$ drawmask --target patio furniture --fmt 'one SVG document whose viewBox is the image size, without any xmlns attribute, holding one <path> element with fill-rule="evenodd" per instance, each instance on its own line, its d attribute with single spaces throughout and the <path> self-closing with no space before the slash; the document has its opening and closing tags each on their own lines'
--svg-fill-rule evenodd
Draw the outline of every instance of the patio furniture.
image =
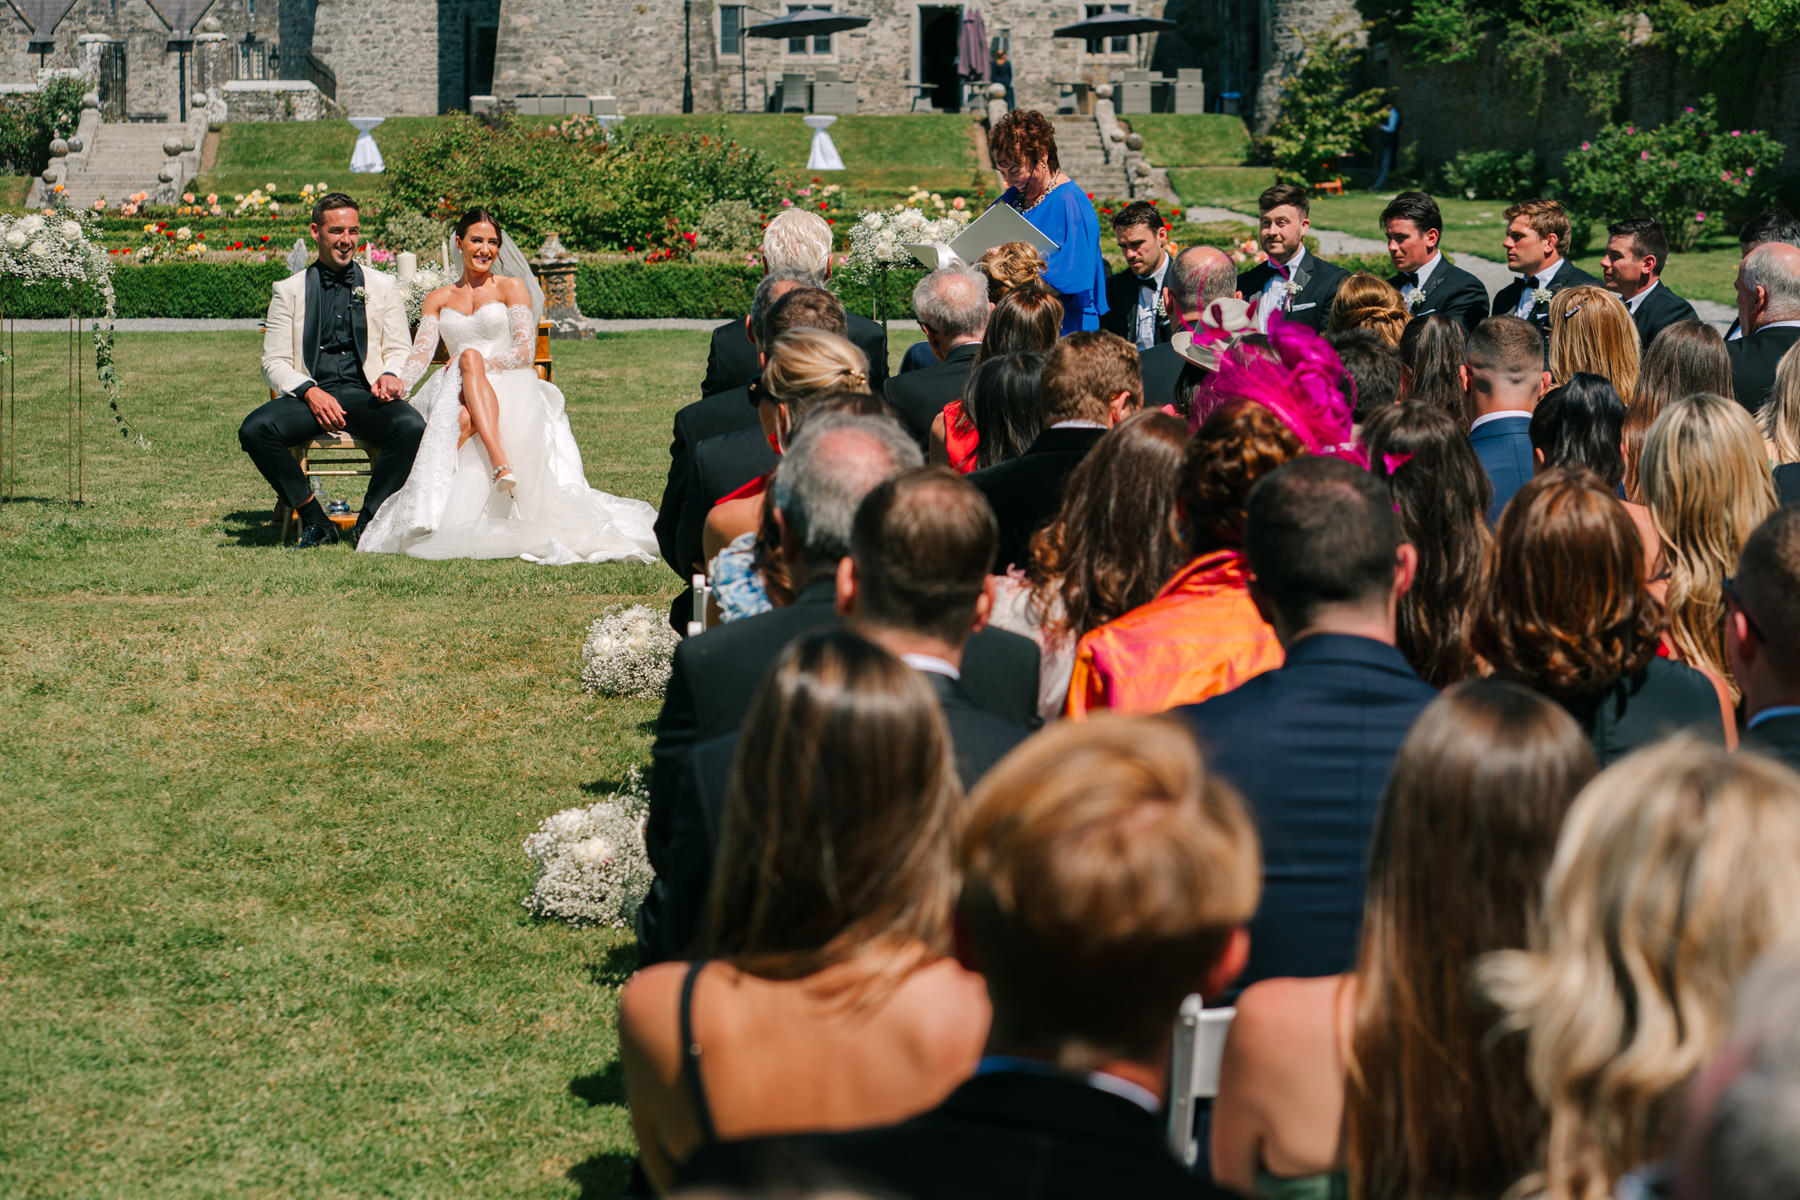
<svg viewBox="0 0 1800 1200">
<path fill-rule="evenodd" d="M 1198 68 L 1182 68 L 1177 70 L 1173 89 L 1172 111 L 1179 114 L 1205 113 L 1204 72 Z"/>
<path fill-rule="evenodd" d="M 784 71 L 777 93 L 776 111 L 781 113 L 792 112 L 810 112 L 811 98 L 811 82 L 805 74 Z"/>
</svg>

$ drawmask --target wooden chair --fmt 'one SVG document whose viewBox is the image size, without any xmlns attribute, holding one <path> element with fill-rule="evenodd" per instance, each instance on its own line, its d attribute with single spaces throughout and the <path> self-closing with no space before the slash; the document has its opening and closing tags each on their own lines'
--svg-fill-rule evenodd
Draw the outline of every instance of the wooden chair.
<svg viewBox="0 0 1800 1200">
<path fill-rule="evenodd" d="M 1313 184 L 1314 191 L 1320 194 L 1327 194 L 1344 195 L 1344 180 L 1342 176 L 1338 176 L 1333 179 Z"/>
<path fill-rule="evenodd" d="M 308 479 L 343 477 L 369 478 L 379 457 L 380 447 L 339 430 L 321 434 L 289 448 Z M 553 363 L 550 348 L 550 321 L 540 321 L 534 351 L 533 367 L 542 380 L 552 383 Z M 273 518 L 280 523 L 279 541 L 286 541 L 291 526 L 299 533 L 296 515 L 284 500 L 277 500 Z M 343 530 L 354 525 L 356 513 L 330 515 L 330 519 Z M 440 339 L 433 361 L 440 364 L 448 362 L 448 350 Z M 274 399 L 278 393 L 271 389 L 269 398 Z"/>
<path fill-rule="evenodd" d="M 1217 1094 L 1221 1061 L 1226 1038 L 1235 1015 L 1235 1008 L 1205 1008 L 1199 994 L 1184 998 L 1177 1018 L 1169 1093 L 1167 1138 L 1171 1151 L 1184 1163 L 1190 1166 L 1196 1162 L 1199 1149 L 1193 1130 L 1197 1101 L 1212 1098 Z"/>
</svg>

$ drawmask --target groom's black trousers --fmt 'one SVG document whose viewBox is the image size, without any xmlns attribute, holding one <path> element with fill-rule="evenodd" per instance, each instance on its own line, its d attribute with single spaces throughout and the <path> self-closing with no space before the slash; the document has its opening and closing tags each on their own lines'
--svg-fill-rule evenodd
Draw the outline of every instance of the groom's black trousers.
<svg viewBox="0 0 1800 1200">
<path fill-rule="evenodd" d="M 366 389 L 339 385 L 328 389 L 345 411 L 346 429 L 351 435 L 381 447 L 369 481 L 362 512 L 372 516 L 386 499 L 404 484 L 415 458 L 425 426 L 424 417 L 406 400 L 383 402 Z M 289 448 L 325 432 L 306 403 L 292 395 L 281 395 L 255 410 L 243 422 L 238 433 L 241 446 L 281 498 L 296 510 L 312 496 L 311 486 Z"/>
</svg>

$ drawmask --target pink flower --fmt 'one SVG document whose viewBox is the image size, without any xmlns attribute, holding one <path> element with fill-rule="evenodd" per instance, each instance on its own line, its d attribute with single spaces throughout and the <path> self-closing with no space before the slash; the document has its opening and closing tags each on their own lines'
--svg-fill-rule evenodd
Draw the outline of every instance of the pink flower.
<svg viewBox="0 0 1800 1200">
<path fill-rule="evenodd" d="M 1686 107 L 1684 110 L 1685 113 L 1690 114 L 1694 113 L 1695 109 L 1692 107 Z"/>
<path fill-rule="evenodd" d="M 1640 155 L 1640 161 L 1648 161 L 1650 158 L 1650 152 L 1647 150 L 1643 150 Z"/>
<path fill-rule="evenodd" d="M 967 205 L 963 197 L 955 197 L 952 202 L 952 208 L 957 211 L 963 211 Z"/>
<path fill-rule="evenodd" d="M 1591 143 L 1585 141 L 1580 147 L 1583 152 L 1591 150 Z"/>
<path fill-rule="evenodd" d="M 1635 134 L 1635 126 L 1627 126 L 1625 132 L 1628 134 Z"/>
<path fill-rule="evenodd" d="M 1695 217 L 1695 223 L 1705 224 L 1708 215 L 1704 212 L 1696 212 Z"/>
<path fill-rule="evenodd" d="M 1737 130 L 1733 130 L 1729 132 L 1731 137 L 1736 138 L 1741 136 L 1741 131 Z"/>
<path fill-rule="evenodd" d="M 1747 168 L 1745 173 L 1747 178 L 1754 176 L 1755 172 L 1754 167 L 1750 168 Z"/>
<path fill-rule="evenodd" d="M 1721 173 L 1721 180 L 1725 182 L 1730 182 L 1732 178 L 1730 171 L 1726 171 Z"/>
<path fill-rule="evenodd" d="M 795 206 L 792 200 L 784 197 L 781 202 L 783 208 L 790 208 Z"/>
</svg>

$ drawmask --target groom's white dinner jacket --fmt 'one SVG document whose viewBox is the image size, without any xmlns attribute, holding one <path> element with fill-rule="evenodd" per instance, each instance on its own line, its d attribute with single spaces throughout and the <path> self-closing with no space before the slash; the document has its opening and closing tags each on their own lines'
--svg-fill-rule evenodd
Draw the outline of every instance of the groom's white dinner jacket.
<svg viewBox="0 0 1800 1200">
<path fill-rule="evenodd" d="M 275 283 L 266 319 L 262 371 L 265 382 L 279 394 L 290 394 L 313 378 L 313 362 L 320 344 L 316 316 L 320 285 L 316 265 Z M 412 348 L 404 304 L 393 276 L 356 266 L 354 270 L 367 296 L 362 306 L 352 305 L 354 331 L 363 356 L 363 373 L 370 386 L 385 372 L 404 378 L 403 368 Z M 316 317 L 309 322 L 309 310 Z"/>
</svg>

